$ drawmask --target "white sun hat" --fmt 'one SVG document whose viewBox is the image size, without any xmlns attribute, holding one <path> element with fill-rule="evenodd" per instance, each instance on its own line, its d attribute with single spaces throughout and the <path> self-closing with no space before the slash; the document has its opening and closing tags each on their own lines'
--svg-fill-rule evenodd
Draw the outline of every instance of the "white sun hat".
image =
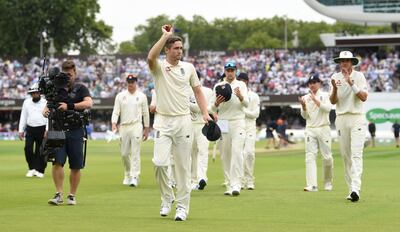
<svg viewBox="0 0 400 232">
<path fill-rule="evenodd" d="M 39 85 L 37 82 L 35 83 L 29 88 L 27 92 L 30 93 L 39 92 Z"/>
<path fill-rule="evenodd" d="M 349 51 L 341 51 L 339 55 L 339 57 L 334 58 L 334 62 L 337 63 L 341 63 L 339 62 L 343 59 L 350 59 L 353 65 L 357 65 L 359 62 L 358 58 L 354 57 L 352 53 Z"/>
</svg>

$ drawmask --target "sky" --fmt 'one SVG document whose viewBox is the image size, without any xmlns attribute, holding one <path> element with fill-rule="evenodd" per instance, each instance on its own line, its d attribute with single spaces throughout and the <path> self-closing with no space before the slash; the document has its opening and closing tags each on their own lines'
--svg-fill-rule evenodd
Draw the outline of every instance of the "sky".
<svg viewBox="0 0 400 232">
<path fill-rule="evenodd" d="M 186 19 L 191 20 L 193 15 L 202 15 L 209 23 L 217 18 L 225 18 L 229 17 L 241 19 L 271 18 L 275 16 L 282 16 L 287 15 L 288 18 L 298 20 L 334 23 L 335 20 L 322 15 L 312 9 L 302 0 L 247 0 L 243 1 L 233 0 L 146 0 L 142 1 L 128 0 L 99 0 L 100 12 L 97 16 L 98 19 L 104 20 L 107 25 L 113 26 L 113 40 L 118 43 L 133 39 L 135 27 L 142 24 L 146 24 L 146 19 L 152 18 L 162 14 L 167 14 L 170 18 L 174 18 L 178 15 L 183 15 Z"/>
</svg>

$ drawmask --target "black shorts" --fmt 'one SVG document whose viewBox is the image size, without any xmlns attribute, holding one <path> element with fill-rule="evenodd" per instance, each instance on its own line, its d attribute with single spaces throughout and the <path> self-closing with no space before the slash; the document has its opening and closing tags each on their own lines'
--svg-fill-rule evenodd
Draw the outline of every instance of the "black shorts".
<svg viewBox="0 0 400 232">
<path fill-rule="evenodd" d="M 395 131 L 394 134 L 395 138 L 399 138 L 399 132 L 396 133 Z"/>
<path fill-rule="evenodd" d="M 63 147 L 56 150 L 54 163 L 60 164 L 60 165 L 64 166 L 64 165 L 68 156 L 69 168 L 72 169 L 82 169 L 84 166 L 83 147 L 84 129 L 82 128 L 78 128 L 80 129 L 76 129 L 70 130 L 65 132 L 66 138 L 65 143 Z"/>
</svg>

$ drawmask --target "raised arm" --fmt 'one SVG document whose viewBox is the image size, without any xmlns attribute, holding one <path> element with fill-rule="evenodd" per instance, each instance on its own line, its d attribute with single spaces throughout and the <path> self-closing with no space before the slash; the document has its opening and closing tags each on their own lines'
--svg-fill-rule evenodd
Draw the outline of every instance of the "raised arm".
<svg viewBox="0 0 400 232">
<path fill-rule="evenodd" d="M 148 55 L 147 59 L 149 66 L 150 70 L 154 71 L 156 67 L 157 58 L 158 58 L 169 36 L 170 37 L 173 33 L 173 28 L 168 25 L 164 25 L 163 27 L 162 25 L 162 33 L 163 33 L 159 40 L 156 42 L 150 50 Z"/>
</svg>

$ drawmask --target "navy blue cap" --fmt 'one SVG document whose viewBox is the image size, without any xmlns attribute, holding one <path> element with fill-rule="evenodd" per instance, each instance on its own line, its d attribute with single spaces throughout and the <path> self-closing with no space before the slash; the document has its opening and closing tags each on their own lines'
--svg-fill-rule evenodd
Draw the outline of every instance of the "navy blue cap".
<svg viewBox="0 0 400 232">
<path fill-rule="evenodd" d="M 215 141 L 219 139 L 221 136 L 221 131 L 218 125 L 213 121 L 208 121 L 208 126 L 206 123 L 202 129 L 202 133 L 205 137 L 206 135 L 207 140 L 211 141 Z"/>
<path fill-rule="evenodd" d="M 129 74 L 126 79 L 127 82 L 136 82 L 137 80 L 137 79 L 136 75 L 130 74 Z"/>
<path fill-rule="evenodd" d="M 238 76 L 237 75 L 237 80 L 243 80 L 248 81 L 249 80 L 248 75 L 247 73 L 240 72 Z"/>
<path fill-rule="evenodd" d="M 312 83 L 321 82 L 321 81 L 318 76 L 319 75 L 311 75 L 308 80 L 307 84 Z"/>
<path fill-rule="evenodd" d="M 225 101 L 229 101 L 231 98 L 232 93 L 232 89 L 230 85 L 231 84 L 226 83 L 225 84 L 221 84 L 216 86 L 215 89 L 216 95 L 220 95 L 224 97 Z"/>
<path fill-rule="evenodd" d="M 236 69 L 237 67 L 236 68 L 236 63 L 234 61 L 230 61 L 226 63 L 225 62 L 224 68 L 227 69 Z"/>
</svg>

